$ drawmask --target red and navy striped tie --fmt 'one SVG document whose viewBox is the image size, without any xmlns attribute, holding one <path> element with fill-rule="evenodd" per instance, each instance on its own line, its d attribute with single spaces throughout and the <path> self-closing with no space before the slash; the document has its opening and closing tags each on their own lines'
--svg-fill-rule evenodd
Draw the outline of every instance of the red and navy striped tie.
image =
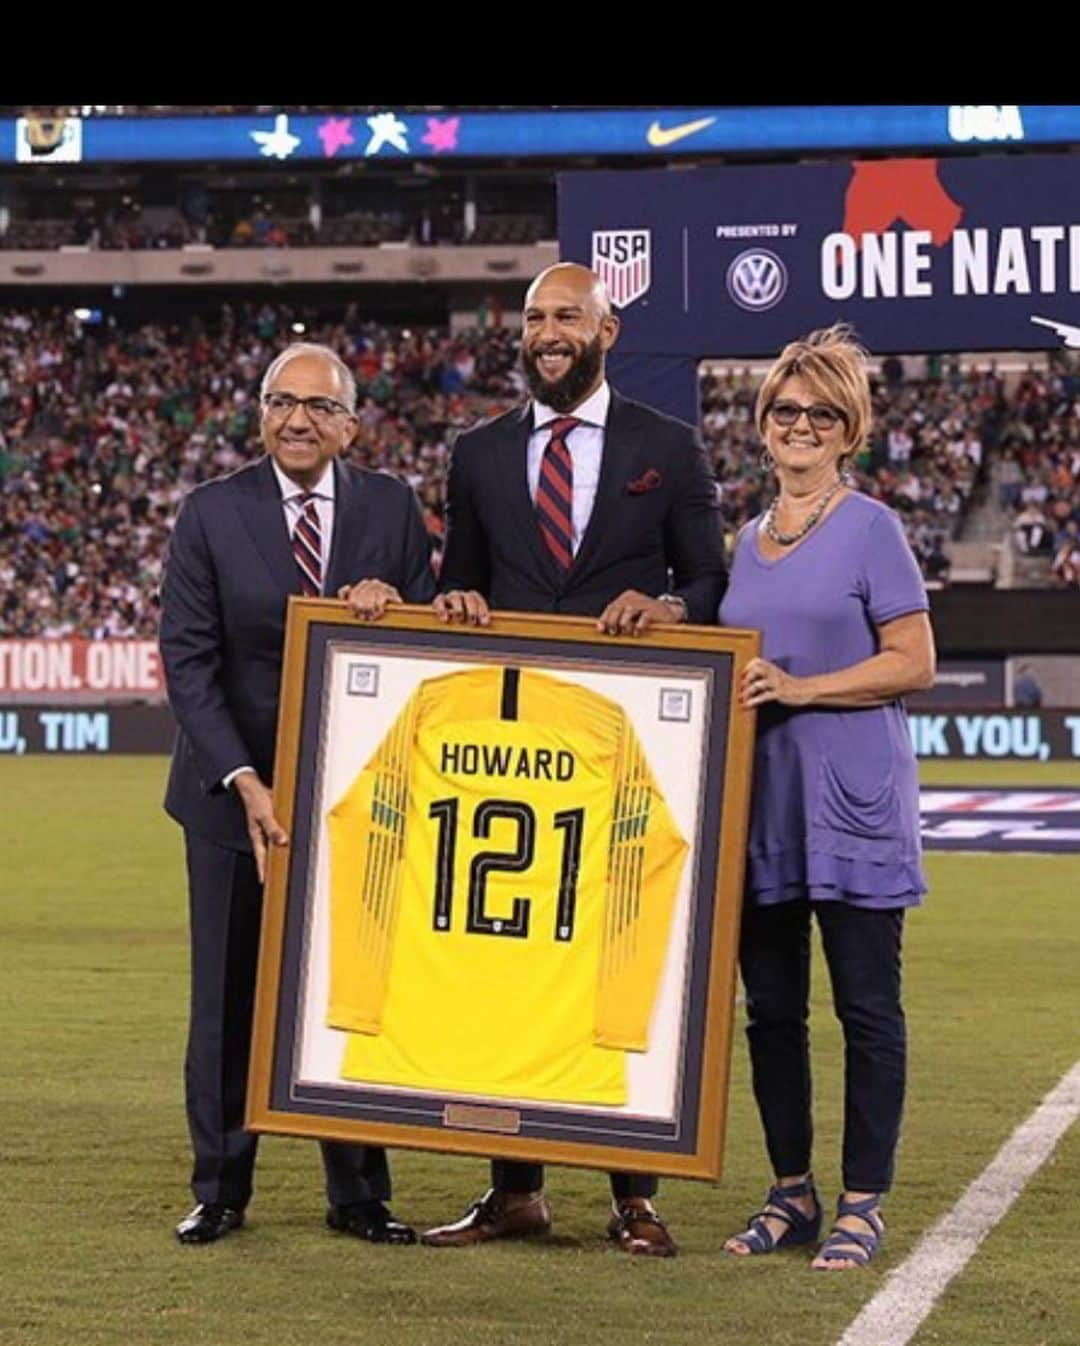
<svg viewBox="0 0 1080 1346">
<path fill-rule="evenodd" d="M 301 513 L 293 531 L 292 542 L 294 557 L 300 573 L 302 593 L 306 596 L 319 596 L 322 592 L 322 551 L 321 528 L 314 495 L 300 496 Z"/>
<path fill-rule="evenodd" d="M 573 462 L 565 440 L 568 434 L 582 422 L 575 417 L 563 417 L 547 424 L 552 434 L 543 455 L 537 489 L 536 504 L 537 516 L 543 541 L 560 571 L 567 572 L 573 561 L 572 536 Z"/>
</svg>

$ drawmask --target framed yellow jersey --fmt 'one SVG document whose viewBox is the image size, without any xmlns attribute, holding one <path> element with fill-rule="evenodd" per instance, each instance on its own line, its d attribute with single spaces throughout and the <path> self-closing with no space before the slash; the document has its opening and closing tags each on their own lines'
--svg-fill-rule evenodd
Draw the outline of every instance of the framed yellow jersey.
<svg viewBox="0 0 1080 1346">
<path fill-rule="evenodd" d="M 526 1099 L 623 1104 L 627 1096 L 624 1053 L 645 1049 L 687 843 L 674 822 L 627 715 L 618 704 L 586 687 L 528 667 L 484 667 L 424 680 L 363 770 L 329 814 L 332 919 L 329 1024 L 349 1032 L 342 1068 L 344 1078 Z"/>
<path fill-rule="evenodd" d="M 443 625 L 426 609 L 395 606 L 377 622 L 359 622 L 334 599 L 290 600 L 274 782 L 274 807 L 290 843 L 271 852 L 265 895 L 246 1120 L 255 1130 L 688 1177 L 716 1177 L 721 1172 L 754 719 L 737 705 L 738 677 L 761 643 L 756 632 L 674 624 L 636 636 L 608 636 L 589 618 L 495 612 L 488 627 Z"/>
</svg>

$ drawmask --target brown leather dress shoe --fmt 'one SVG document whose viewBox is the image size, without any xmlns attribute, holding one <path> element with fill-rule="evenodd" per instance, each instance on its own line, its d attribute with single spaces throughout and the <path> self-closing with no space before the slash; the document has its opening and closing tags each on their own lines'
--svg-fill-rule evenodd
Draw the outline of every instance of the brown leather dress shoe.
<svg viewBox="0 0 1080 1346">
<path fill-rule="evenodd" d="M 622 1250 L 633 1255 L 672 1257 L 677 1254 L 677 1246 L 664 1222 L 647 1201 L 639 1198 L 630 1198 L 619 1202 L 616 1211 L 608 1225 L 608 1236 Z"/>
<path fill-rule="evenodd" d="M 439 1247 L 456 1247 L 472 1245 L 503 1238 L 516 1238 L 542 1235 L 549 1231 L 551 1223 L 550 1210 L 542 1190 L 526 1194 L 508 1194 L 492 1188 L 479 1200 L 473 1203 L 459 1221 L 427 1230 L 421 1236 L 421 1244 Z"/>
</svg>

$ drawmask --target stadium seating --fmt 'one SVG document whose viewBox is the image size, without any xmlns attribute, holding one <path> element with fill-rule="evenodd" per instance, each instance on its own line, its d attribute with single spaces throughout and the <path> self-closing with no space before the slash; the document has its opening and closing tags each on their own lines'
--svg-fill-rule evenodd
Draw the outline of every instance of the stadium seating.
<svg viewBox="0 0 1080 1346">
<path fill-rule="evenodd" d="M 325 216 L 317 229 L 306 214 L 247 212 L 233 218 L 214 214 L 201 226 L 184 219 L 176 207 L 118 216 L 111 210 L 97 209 L 90 215 L 56 219 L 15 217 L 0 238 L 0 248 L 11 250 L 52 250 L 69 244 L 105 249 L 176 248 L 202 241 L 221 248 L 242 247 L 375 246 L 383 242 L 450 243 L 477 246 L 528 246 L 551 234 L 542 215 L 534 213 L 486 213 L 478 218 L 475 231 L 467 236 L 458 217 L 433 222 L 429 213 L 422 210 L 404 211 L 351 210 L 344 214 Z"/>
</svg>

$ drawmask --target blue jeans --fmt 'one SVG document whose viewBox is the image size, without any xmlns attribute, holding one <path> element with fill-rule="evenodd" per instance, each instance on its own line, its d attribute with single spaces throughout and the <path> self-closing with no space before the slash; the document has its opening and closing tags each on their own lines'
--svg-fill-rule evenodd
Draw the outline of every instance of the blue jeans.
<svg viewBox="0 0 1080 1346">
<path fill-rule="evenodd" d="M 845 1095 L 843 1148 L 843 1185 L 849 1191 L 884 1192 L 891 1186 L 904 1097 L 906 1070 L 906 1027 L 901 1002 L 901 942 L 904 910 L 870 910 L 836 900 L 813 903 L 832 983 L 834 1007 L 843 1029 L 845 1048 Z M 749 1042 L 754 1092 L 763 1123 L 770 1162 L 776 1176 L 792 1176 L 810 1170 L 813 1138 L 808 1018 L 809 1014 L 811 902 L 800 899 L 762 907 L 748 903 L 744 909 L 739 961 L 746 992 Z"/>
</svg>

